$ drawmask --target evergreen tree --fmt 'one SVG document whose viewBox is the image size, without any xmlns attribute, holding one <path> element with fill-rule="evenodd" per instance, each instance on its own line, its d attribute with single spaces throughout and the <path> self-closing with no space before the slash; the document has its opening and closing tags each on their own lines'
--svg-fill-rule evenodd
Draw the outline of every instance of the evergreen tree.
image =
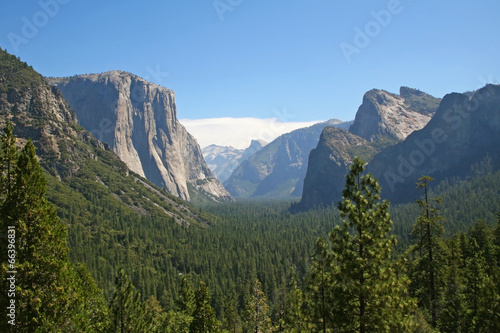
<svg viewBox="0 0 500 333">
<path fill-rule="evenodd" d="M 147 317 L 145 307 L 140 300 L 140 295 L 126 275 L 122 267 L 118 272 L 115 282 L 115 290 L 110 307 L 113 315 L 113 332 L 126 333 L 145 332 L 150 331 L 151 327 L 150 323 L 146 321 Z"/>
<path fill-rule="evenodd" d="M 1 228 L 4 233 L 9 227 L 15 230 L 15 263 L 7 266 L 8 260 L 2 260 L 1 276 L 15 278 L 15 302 L 16 310 L 15 327 L 16 331 L 31 332 L 57 331 L 71 325 L 71 319 L 75 306 L 75 286 L 71 284 L 72 278 L 71 267 L 67 257 L 66 230 L 57 217 L 55 207 L 45 199 L 46 183 L 36 157 L 35 148 L 30 139 L 17 158 L 11 129 L 8 125 L 2 138 L 2 193 L 6 193 L 1 203 Z M 2 255 L 7 253 L 6 244 L 2 241 Z M 7 321 L 2 321 L 2 328 L 5 332 L 12 327 L 4 326 Z M 6 273 L 13 270 L 17 273 Z M 2 305 L 2 314 L 5 311 Z"/>
<path fill-rule="evenodd" d="M 16 175 L 16 168 L 18 153 L 15 143 L 15 138 L 13 134 L 13 129 L 12 124 L 8 122 L 0 137 L 0 202 L 4 202 L 9 194 L 10 196 L 15 183 Z"/>
<path fill-rule="evenodd" d="M 177 302 L 179 308 L 185 315 L 192 316 L 194 312 L 196 307 L 195 300 L 195 294 L 192 286 L 189 280 L 183 275 L 181 282 L 181 289 L 179 298 Z"/>
<path fill-rule="evenodd" d="M 76 301 L 77 305 L 73 319 L 74 327 L 73 331 L 84 332 L 109 332 L 111 323 L 110 320 L 110 315 L 103 292 L 97 285 L 84 264 L 78 264 L 74 272 L 74 285 L 78 287 L 77 292 L 78 296 Z"/>
<path fill-rule="evenodd" d="M 227 295 L 224 300 L 223 319 L 223 327 L 228 331 L 232 333 L 239 332 L 241 328 L 241 324 L 237 306 L 236 301 L 236 297 L 234 294 Z"/>
<path fill-rule="evenodd" d="M 391 260 L 391 253 L 396 241 L 394 236 L 389 236 L 392 224 L 388 211 L 389 205 L 387 201 L 380 202 L 380 187 L 375 179 L 370 175 L 362 175 L 365 163 L 356 157 L 350 168 L 350 172 L 346 177 L 346 187 L 343 193 L 343 201 L 339 203 L 339 209 L 344 220 L 342 226 L 338 226 L 330 233 L 333 261 L 336 268 L 333 274 L 334 281 L 335 299 L 332 307 L 334 314 L 334 322 L 332 326 L 339 332 L 377 332 L 408 331 L 411 320 L 409 313 L 413 307 L 413 303 L 407 296 L 407 279 Z"/>
<path fill-rule="evenodd" d="M 178 312 L 171 310 L 165 314 L 162 325 L 159 332 L 166 333 L 190 333 L 190 325 L 192 321 L 192 317 L 187 315 L 182 312 Z"/>
<path fill-rule="evenodd" d="M 265 294 L 262 290 L 262 287 L 260 282 L 257 278 L 253 284 L 251 293 L 250 297 L 247 301 L 245 309 L 245 319 L 244 332 L 249 333 L 261 333 L 272 332 L 272 328 L 271 321 L 269 317 L 269 307 L 267 304 L 267 298 Z"/>
<path fill-rule="evenodd" d="M 417 184 L 417 188 L 423 188 L 424 192 L 424 200 L 416 200 L 421 209 L 421 214 L 413 226 L 412 235 L 416 243 L 413 252 L 417 256 L 413 263 L 412 288 L 419 300 L 420 304 L 429 310 L 431 318 L 431 323 L 433 327 L 437 327 L 437 303 L 439 295 L 439 284 L 438 282 L 439 268 L 443 263 L 440 256 L 443 251 L 441 237 L 444 231 L 444 227 L 440 224 L 443 219 L 439 214 L 439 210 L 432 203 L 436 204 L 441 202 L 441 198 L 436 198 L 430 199 L 428 185 L 433 179 L 427 176 L 422 176 Z"/>
<path fill-rule="evenodd" d="M 207 333 L 218 332 L 218 328 L 220 324 L 216 318 L 215 312 L 210 303 L 211 299 L 208 288 L 202 280 L 198 289 L 195 296 L 195 309 L 193 315 L 193 319 L 190 326 L 190 331 L 194 333 L 195 332 L 200 332 Z"/>
<path fill-rule="evenodd" d="M 308 296 L 307 303 L 308 314 L 309 320 L 312 325 L 311 329 L 313 329 L 318 332 L 327 332 L 327 327 L 330 327 L 333 320 L 330 311 L 333 301 L 331 289 L 332 283 L 332 266 L 331 257 L 328 251 L 328 244 L 321 238 L 319 238 L 316 243 L 315 253 L 312 258 L 312 262 L 310 270 L 310 275 L 306 283 Z"/>
<path fill-rule="evenodd" d="M 466 260 L 466 264 L 464 272 L 465 282 L 465 289 L 464 293 L 466 298 L 467 310 L 465 317 L 465 332 L 494 332 L 498 327 L 500 316 L 497 312 L 500 298 L 495 287 L 495 284 L 491 276 L 487 273 L 488 269 L 483 251 L 479 246 L 474 238 L 471 238 L 469 244 L 471 254 Z"/>
<path fill-rule="evenodd" d="M 304 332 L 308 332 L 311 330 L 307 328 L 305 315 L 303 310 L 304 302 L 304 295 L 301 289 L 298 287 L 296 279 L 293 277 L 288 285 L 288 291 L 285 298 L 285 306 L 282 307 L 283 311 L 282 319 L 280 329 L 281 332 L 297 333 Z"/>
<path fill-rule="evenodd" d="M 456 236 L 448 242 L 448 250 L 447 255 L 446 270 L 444 273 L 444 287 L 441 313 L 438 324 L 439 330 L 444 333 L 464 332 L 464 322 L 467 309 L 467 304 L 464 292 L 464 283 L 461 270 L 462 258 L 462 254 L 460 246 L 462 241 L 459 237 Z"/>
</svg>

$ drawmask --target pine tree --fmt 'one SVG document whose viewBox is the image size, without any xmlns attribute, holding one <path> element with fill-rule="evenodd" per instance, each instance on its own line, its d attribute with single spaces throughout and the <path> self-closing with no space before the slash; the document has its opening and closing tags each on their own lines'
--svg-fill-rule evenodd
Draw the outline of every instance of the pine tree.
<svg viewBox="0 0 500 333">
<path fill-rule="evenodd" d="M 463 277 L 460 267 L 462 263 L 462 255 L 460 247 L 461 240 L 456 236 L 448 242 L 448 249 L 446 267 L 446 271 L 444 272 L 444 287 L 441 313 L 438 324 L 439 330 L 444 333 L 449 333 L 464 332 L 464 320 L 467 309 L 466 310 L 467 303 L 465 298 Z"/>
<path fill-rule="evenodd" d="M 198 289 L 195 295 L 195 309 L 193 315 L 193 319 L 190 326 L 190 332 L 198 332 L 209 333 L 218 332 L 218 328 L 220 325 L 216 317 L 215 312 L 210 303 L 211 299 L 208 288 L 202 280 Z"/>
<path fill-rule="evenodd" d="M 90 274 L 87 268 L 83 263 L 76 266 L 74 273 L 74 285 L 78 287 L 77 291 L 78 295 L 76 300 L 77 306 L 73 319 L 74 331 L 85 332 L 109 332 L 110 328 L 110 315 L 103 292 L 98 288 L 96 283 Z"/>
<path fill-rule="evenodd" d="M 194 312 L 196 307 L 195 300 L 195 294 L 192 286 L 189 280 L 183 275 L 181 282 L 181 289 L 179 298 L 177 302 L 179 308 L 185 315 L 192 316 Z"/>
<path fill-rule="evenodd" d="M 120 267 L 115 282 L 115 290 L 110 307 L 113 315 L 113 332 L 127 333 L 144 332 L 150 331 L 151 327 L 150 323 L 146 321 L 147 317 L 144 304 L 140 300 L 140 295 L 126 275 L 123 269 Z"/>
<path fill-rule="evenodd" d="M 343 201 L 339 203 L 339 209 L 344 220 L 342 226 L 337 226 L 330 234 L 332 249 L 333 262 L 336 268 L 333 274 L 334 281 L 335 299 L 332 305 L 334 316 L 334 322 L 332 326 L 339 332 L 377 332 L 408 331 L 411 319 L 409 313 L 413 307 L 413 303 L 407 296 L 407 278 L 391 260 L 391 253 L 396 241 L 394 237 L 389 235 L 391 230 L 392 222 L 388 212 L 389 205 L 387 201 L 380 202 L 380 187 L 375 179 L 370 175 L 362 175 L 365 163 L 356 157 L 350 168 L 350 172 L 346 177 L 346 187 L 343 193 Z"/>
<path fill-rule="evenodd" d="M 244 332 L 249 333 L 261 333 L 272 332 L 272 328 L 271 321 L 269 317 L 269 307 L 267 304 L 267 298 L 265 294 L 262 290 L 262 287 L 260 282 L 257 278 L 253 284 L 251 292 L 250 297 L 247 301 L 245 309 L 245 315 Z"/>
<path fill-rule="evenodd" d="M 332 322 L 331 311 L 329 311 L 333 302 L 331 290 L 332 280 L 332 266 L 331 257 L 328 251 L 328 244 L 321 238 L 319 238 L 316 243 L 315 255 L 312 258 L 312 262 L 310 270 L 310 275 L 306 284 L 308 297 L 307 302 L 308 316 L 314 330 L 323 333 L 327 332 L 327 327 L 330 327 Z"/>
<path fill-rule="evenodd" d="M 287 293 L 285 298 L 285 302 L 286 306 L 283 307 L 282 324 L 281 331 L 286 332 L 293 333 L 308 332 L 310 331 L 306 326 L 306 320 L 305 315 L 303 310 L 304 302 L 304 295 L 301 289 L 298 287 L 296 279 L 293 277 L 289 283 Z"/>
<path fill-rule="evenodd" d="M 496 312 L 499 307 L 500 297 L 497 293 L 492 276 L 487 273 L 488 269 L 484 252 L 477 243 L 476 239 L 471 238 L 469 242 L 469 253 L 471 254 L 466 260 L 466 264 L 464 272 L 465 280 L 465 289 L 464 293 L 466 298 L 467 310 L 465 317 L 465 332 L 492 332 L 498 329 L 498 322 L 500 315 Z"/>
<path fill-rule="evenodd" d="M 13 134 L 13 129 L 12 124 L 8 122 L 0 138 L 0 202 L 4 202 L 9 194 L 10 196 L 15 183 L 16 173 L 16 168 L 18 153 L 15 143 L 15 138 Z"/>
<path fill-rule="evenodd" d="M 439 266 L 443 264 L 440 259 L 440 255 L 443 251 L 441 237 L 444 231 L 444 227 L 440 224 L 443 219 L 439 214 L 439 210 L 434 206 L 442 201 L 440 198 L 429 199 L 428 183 L 434 179 L 427 176 L 422 176 L 417 184 L 417 188 L 423 188 L 424 192 L 424 200 L 416 200 L 421 209 L 421 214 L 413 226 L 412 235 L 416 243 L 413 251 L 417 256 L 413 265 L 414 271 L 412 277 L 412 286 L 421 305 L 428 309 L 431 317 L 431 323 L 433 327 L 437 327 L 437 305 L 439 290 L 438 275 Z"/>
<path fill-rule="evenodd" d="M 36 157 L 35 147 L 30 139 L 17 158 L 11 129 L 7 126 L 2 139 L 3 162 L 2 167 L 2 185 L 7 194 L 0 203 L 2 232 L 9 227 L 15 230 L 15 264 L 7 266 L 7 260 L 2 260 L 2 277 L 10 276 L 15 278 L 16 288 L 15 294 L 16 314 L 16 331 L 55 331 L 69 326 L 75 307 L 75 287 L 71 284 L 72 276 L 71 272 L 72 268 L 67 257 L 66 230 L 57 217 L 55 207 L 45 199 L 46 183 Z M 16 270 L 15 274 L 6 272 Z M 2 248 L 2 254 L 8 252 Z M 4 320 L 0 325 L 5 325 Z"/>
</svg>

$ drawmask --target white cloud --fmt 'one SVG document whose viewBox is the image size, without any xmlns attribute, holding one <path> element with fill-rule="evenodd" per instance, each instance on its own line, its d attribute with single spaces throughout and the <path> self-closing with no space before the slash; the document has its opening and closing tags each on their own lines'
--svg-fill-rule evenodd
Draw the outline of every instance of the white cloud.
<svg viewBox="0 0 500 333">
<path fill-rule="evenodd" d="M 228 117 L 224 118 L 186 119 L 179 120 L 186 128 L 197 140 L 201 147 L 205 147 L 211 144 L 226 146 L 231 146 L 237 148 L 248 148 L 252 139 L 258 139 L 270 142 L 282 134 L 290 132 L 296 129 L 310 126 L 321 121 L 299 122 L 284 122 L 280 121 L 276 118 L 268 118 L 264 119 L 258 118 L 235 118 Z"/>
</svg>

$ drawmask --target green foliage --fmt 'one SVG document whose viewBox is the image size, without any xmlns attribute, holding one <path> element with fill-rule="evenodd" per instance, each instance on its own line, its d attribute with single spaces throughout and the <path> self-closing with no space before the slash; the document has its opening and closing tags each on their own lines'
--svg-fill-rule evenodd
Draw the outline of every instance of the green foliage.
<svg viewBox="0 0 500 333">
<path fill-rule="evenodd" d="M 220 324 L 216 318 L 216 314 L 211 305 L 211 299 L 208 288 L 205 283 L 201 281 L 198 289 L 195 296 L 195 308 L 193 314 L 193 319 L 190 325 L 190 332 L 202 332 L 211 333 L 218 332 L 218 328 Z"/>
<path fill-rule="evenodd" d="M 123 269 L 120 269 L 116 278 L 115 286 L 115 290 L 110 307 L 113 316 L 112 325 L 112 331 L 125 333 L 126 332 L 134 333 L 135 332 L 150 332 L 152 328 L 152 322 L 147 319 L 151 318 L 147 313 L 145 307 L 140 300 L 140 295 L 126 275 Z"/>
<path fill-rule="evenodd" d="M 432 326 L 436 328 L 437 322 L 437 302 L 439 295 L 439 287 L 442 276 L 439 270 L 443 263 L 440 257 L 443 251 L 441 238 L 445 228 L 440 224 L 443 219 L 439 214 L 439 210 L 432 203 L 440 204 L 441 198 L 428 199 L 428 183 L 434 180 L 430 177 L 424 176 L 419 179 L 418 188 L 424 188 L 424 200 L 416 200 L 421 209 L 421 213 L 413 227 L 412 235 L 415 240 L 415 245 L 412 251 L 414 256 L 411 269 L 412 287 L 413 294 L 421 301 L 420 305 L 428 309 L 430 313 Z"/>
<path fill-rule="evenodd" d="M 255 280 L 252 287 L 250 297 L 247 301 L 244 314 L 245 323 L 244 326 L 244 332 L 251 333 L 256 333 L 261 332 L 263 333 L 272 332 L 271 320 L 269 317 L 269 307 L 267 303 L 267 298 L 262 290 L 262 286 L 259 280 Z"/>
<path fill-rule="evenodd" d="M 14 237 L 8 242 L 2 242 L 1 256 L 2 290 L 10 289 L 11 283 L 7 285 L 8 281 L 15 281 L 15 289 L 9 294 L 2 292 L 0 296 L 1 304 L 15 304 L 15 317 L 11 318 L 15 326 L 4 320 L 0 323 L 2 331 L 44 332 L 75 331 L 97 332 L 104 331 L 106 308 L 99 290 L 83 269 L 75 270 L 67 258 L 66 228 L 57 217 L 55 207 L 45 199 L 46 183 L 36 157 L 34 144 L 29 140 L 19 155 L 14 146 L 15 140 L 12 133 L 12 128 L 9 123 L 3 133 L 0 148 L 2 158 L 0 192 L 4 194 L 0 201 L 1 220 L 0 225 L 2 231 L 15 230 Z M 99 320 L 95 325 L 82 322 L 90 318 Z M 1 306 L 2 318 L 7 318 L 6 307 Z M 10 258 L 4 257 L 10 252 Z"/>
<path fill-rule="evenodd" d="M 346 178 L 346 187 L 343 193 L 343 201 L 339 203 L 339 209 L 342 217 L 346 218 L 341 226 L 337 226 L 330 235 L 332 246 L 332 256 L 334 268 L 333 275 L 333 286 L 335 298 L 332 308 L 334 321 L 332 326 L 342 332 L 401 331 L 408 330 L 410 322 L 409 314 L 413 307 L 413 302 L 407 296 L 406 290 L 408 281 L 397 265 L 391 262 L 391 252 L 396 242 L 394 236 L 389 235 L 392 223 L 388 211 L 389 204 L 385 201 L 380 202 L 380 188 L 376 180 L 369 175 L 361 175 L 364 170 L 364 162 L 356 158 L 350 168 L 350 172 Z"/>
<path fill-rule="evenodd" d="M 315 253 L 311 259 L 310 273 L 306 281 L 307 301 L 307 318 L 312 329 L 319 332 L 327 332 L 327 327 L 331 327 L 333 321 L 331 309 L 331 305 L 334 301 L 333 293 L 330 287 L 333 283 L 333 271 L 334 267 L 327 243 L 320 237 L 316 243 Z"/>
</svg>

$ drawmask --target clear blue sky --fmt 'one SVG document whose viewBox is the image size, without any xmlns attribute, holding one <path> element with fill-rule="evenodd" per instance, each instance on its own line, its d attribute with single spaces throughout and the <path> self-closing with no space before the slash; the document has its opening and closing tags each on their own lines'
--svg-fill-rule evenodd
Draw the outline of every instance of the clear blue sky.
<svg viewBox="0 0 500 333">
<path fill-rule="evenodd" d="M 176 91 L 178 118 L 249 117 L 268 118 L 277 116 L 276 110 L 288 110 L 281 121 L 306 121 L 335 118 L 352 120 L 365 92 L 375 87 L 397 93 L 401 85 L 414 87 L 441 98 L 446 92 L 474 90 L 485 83 L 500 81 L 500 1 L 403 0 L 399 1 L 282 0 L 266 1 L 234 0 L 200 0 L 182 1 L 164 0 L 138 1 L 52 0 L 26 1 L 2 1 L 0 5 L 0 46 L 24 60 L 45 76 L 66 76 L 118 69 L 131 72 Z M 343 42 L 357 48 L 357 53 L 352 53 L 349 63 L 340 46 Z M 369 33 L 368 40 L 355 37 L 359 30 Z M 372 13 L 383 11 L 391 16 L 381 15 L 378 23 Z"/>
</svg>

